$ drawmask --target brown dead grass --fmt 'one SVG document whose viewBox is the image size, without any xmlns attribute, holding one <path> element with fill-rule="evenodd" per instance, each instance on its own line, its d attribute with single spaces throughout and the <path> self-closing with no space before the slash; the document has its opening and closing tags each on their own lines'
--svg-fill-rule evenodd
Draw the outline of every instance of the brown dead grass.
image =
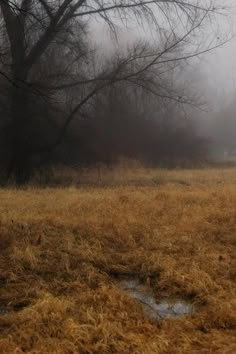
<svg viewBox="0 0 236 354">
<path fill-rule="evenodd" d="M 146 170 L 137 168 L 133 170 L 103 171 L 103 176 L 99 179 L 91 172 L 92 186 L 42 189 L 30 188 L 24 190 L 0 189 L 0 243 L 1 247 L 0 264 L 0 310 L 9 311 L 0 317 L 0 353 L 65 353 L 176 354 L 202 353 L 231 354 L 236 353 L 236 202 L 236 169 L 182 171 Z M 192 301 L 196 309 L 194 314 L 180 318 L 152 321 L 145 317 L 141 305 L 118 287 L 116 277 L 120 274 L 135 274 L 152 287 L 157 299 L 167 296 L 183 297 Z"/>
</svg>

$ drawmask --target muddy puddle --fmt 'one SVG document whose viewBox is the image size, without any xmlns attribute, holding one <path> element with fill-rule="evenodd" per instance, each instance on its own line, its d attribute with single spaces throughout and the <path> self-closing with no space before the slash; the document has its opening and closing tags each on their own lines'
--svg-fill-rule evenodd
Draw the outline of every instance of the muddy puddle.
<svg viewBox="0 0 236 354">
<path fill-rule="evenodd" d="M 157 300 L 154 295 L 153 291 L 146 285 L 141 283 L 141 281 L 137 278 L 125 278 L 119 280 L 119 285 L 121 289 L 128 292 L 131 297 L 137 300 L 142 304 L 145 314 L 150 318 L 154 319 L 175 318 L 181 316 L 187 315 L 193 313 L 193 305 L 182 299 L 178 298 L 164 298 Z"/>
</svg>

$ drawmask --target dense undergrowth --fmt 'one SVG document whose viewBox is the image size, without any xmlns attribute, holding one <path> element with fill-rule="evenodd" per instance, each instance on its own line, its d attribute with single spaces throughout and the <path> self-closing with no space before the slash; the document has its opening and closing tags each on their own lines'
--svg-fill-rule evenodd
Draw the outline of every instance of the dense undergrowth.
<svg viewBox="0 0 236 354">
<path fill-rule="evenodd" d="M 69 353 L 170 354 L 208 353 L 225 354 L 236 354 L 236 168 L 193 171 L 138 170 L 103 172 L 87 173 L 87 185 L 85 173 L 76 177 L 85 182 L 78 188 L 72 186 L 64 188 L 38 188 L 30 187 L 24 190 L 0 189 L 0 353 Z M 152 288 L 157 300 L 169 296 L 185 298 L 194 304 L 195 312 L 191 315 L 159 321 L 149 320 L 144 313 L 141 305 L 118 286 L 117 277 L 124 274 L 137 276 Z"/>
</svg>

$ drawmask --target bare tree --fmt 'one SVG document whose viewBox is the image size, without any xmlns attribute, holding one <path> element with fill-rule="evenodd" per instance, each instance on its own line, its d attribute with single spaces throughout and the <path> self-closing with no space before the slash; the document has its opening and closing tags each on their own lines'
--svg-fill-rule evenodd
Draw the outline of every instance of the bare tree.
<svg viewBox="0 0 236 354">
<path fill-rule="evenodd" d="M 8 83 L 9 111 L 9 136 L 10 156 L 7 171 L 8 177 L 14 175 L 17 183 L 24 183 L 29 179 L 31 172 L 31 160 L 34 153 L 44 149 L 53 148 L 61 142 L 67 128 L 78 112 L 98 92 L 117 82 L 129 82 L 140 87 L 156 95 L 186 103 L 189 98 L 177 95 L 174 91 L 161 87 L 159 78 L 160 68 L 157 72 L 151 68 L 175 65 L 179 62 L 206 52 L 224 42 L 214 34 L 208 41 L 199 41 L 196 36 L 204 28 L 206 21 L 212 18 L 221 9 L 216 6 L 216 1 L 188 0 L 37 0 L 0 0 L 1 18 L 2 49 L 0 53 L 1 65 L 1 74 Z M 94 17 L 98 17 L 108 25 L 115 34 L 117 21 L 121 21 L 125 25 L 134 20 L 145 27 L 148 23 L 155 29 L 158 36 L 158 44 L 154 50 L 144 45 L 134 47 L 128 54 L 118 56 L 116 61 L 105 68 L 101 65 L 99 69 L 91 70 L 90 60 L 91 54 L 86 46 L 87 39 L 86 27 Z M 53 142 L 47 146 L 36 146 L 31 129 L 33 117 L 31 108 L 34 96 L 47 98 L 60 97 L 61 102 L 65 102 L 66 90 L 77 90 L 76 100 L 72 100 L 74 105 L 63 122 Z M 60 64 L 60 56 L 64 58 L 63 65 Z M 188 49 L 182 50 L 183 46 Z M 47 74 L 45 79 L 45 69 Z"/>
</svg>

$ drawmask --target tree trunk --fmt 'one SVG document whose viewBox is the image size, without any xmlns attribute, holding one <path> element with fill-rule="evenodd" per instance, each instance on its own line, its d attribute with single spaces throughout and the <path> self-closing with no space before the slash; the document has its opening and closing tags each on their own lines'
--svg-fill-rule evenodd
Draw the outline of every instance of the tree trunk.
<svg viewBox="0 0 236 354">
<path fill-rule="evenodd" d="M 20 84 L 19 86 L 13 86 L 11 89 L 11 105 L 10 140 L 10 158 L 9 163 L 7 169 L 7 179 L 14 177 L 16 183 L 20 185 L 28 182 L 31 176 L 32 172 L 32 142 L 30 138 L 30 114 L 29 110 L 30 92 L 24 87 Z M 15 80 L 16 83 L 20 81 Z"/>
</svg>

